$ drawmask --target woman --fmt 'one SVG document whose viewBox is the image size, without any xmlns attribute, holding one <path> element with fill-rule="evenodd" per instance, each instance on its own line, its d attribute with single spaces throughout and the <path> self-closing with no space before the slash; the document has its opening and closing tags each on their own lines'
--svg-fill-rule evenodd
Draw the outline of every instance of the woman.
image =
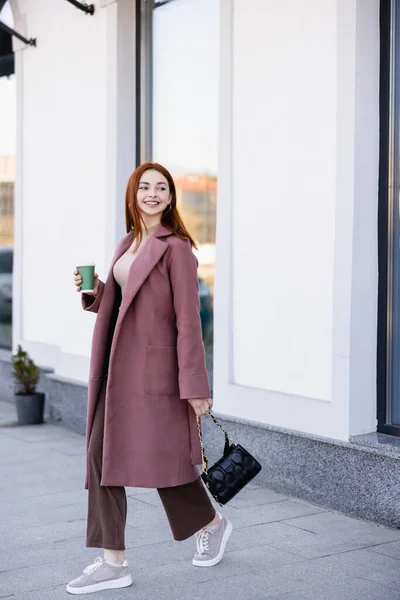
<svg viewBox="0 0 400 600">
<path fill-rule="evenodd" d="M 125 555 L 125 530 L 127 506 L 124 486 L 157 488 L 175 539 L 183 540 L 196 533 L 197 551 L 192 561 L 195 566 L 211 567 L 221 560 L 232 529 L 232 524 L 214 510 L 200 477 L 197 465 L 201 463 L 201 451 L 196 417 L 206 414 L 212 406 L 201 334 L 197 270 L 197 261 L 192 251 L 194 244 L 177 211 L 175 185 L 170 173 L 158 163 L 146 163 L 137 168 L 128 181 L 125 207 L 127 234 L 118 245 L 105 284 L 95 275 L 94 292 L 82 294 L 83 309 L 97 313 L 93 337 L 88 396 L 86 486 L 88 495 L 87 547 L 104 548 L 104 558 L 99 558 L 66 587 L 69 593 L 78 594 L 129 586 L 132 581 Z M 79 293 L 82 280 L 75 270 L 74 281 Z"/>
</svg>

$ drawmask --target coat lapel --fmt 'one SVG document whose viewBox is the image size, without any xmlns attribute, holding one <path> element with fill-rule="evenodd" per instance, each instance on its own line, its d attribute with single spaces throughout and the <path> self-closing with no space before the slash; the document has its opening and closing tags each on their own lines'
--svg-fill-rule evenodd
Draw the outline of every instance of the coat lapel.
<svg viewBox="0 0 400 600">
<path fill-rule="evenodd" d="M 113 338 L 110 359 L 110 364 L 112 359 L 122 322 L 129 307 L 143 284 L 163 255 L 168 248 L 168 244 L 159 238 L 171 235 L 171 231 L 160 225 L 152 236 L 145 245 L 133 262 L 129 270 L 128 279 L 120 307 Z M 113 274 L 113 270 L 114 266 L 117 261 L 131 245 L 133 238 L 133 232 L 130 232 L 120 243 L 115 252 L 107 279 L 107 283 L 103 295 L 109 287 L 113 302 L 115 297 L 115 282 Z"/>
<path fill-rule="evenodd" d="M 118 321 L 121 322 L 133 300 L 143 284 L 163 255 L 168 248 L 168 244 L 160 240 L 154 234 L 148 241 L 133 262 L 130 268 L 127 282 L 120 308 Z"/>
<path fill-rule="evenodd" d="M 172 234 L 161 223 L 132 264 L 129 273 L 128 280 L 123 299 L 120 308 L 118 322 L 122 321 L 127 309 L 151 271 L 160 259 L 168 247 L 168 244 L 158 239 Z M 114 266 L 118 260 L 128 249 L 131 245 L 133 240 L 133 230 L 122 239 L 116 248 L 106 280 L 106 285 L 103 293 L 102 304 L 113 304 L 115 295 L 115 284 L 113 272 Z"/>
<path fill-rule="evenodd" d="M 168 244 L 159 238 L 165 237 L 171 235 L 171 232 L 160 224 L 159 226 L 138 254 L 130 267 L 127 284 L 125 289 L 120 308 L 117 327 L 119 327 L 130 305 L 143 284 L 163 255 L 168 248 Z M 122 241 L 115 254 L 109 276 L 113 278 L 113 268 L 115 263 L 130 246 L 133 239 L 133 231 L 122 240 Z"/>
</svg>

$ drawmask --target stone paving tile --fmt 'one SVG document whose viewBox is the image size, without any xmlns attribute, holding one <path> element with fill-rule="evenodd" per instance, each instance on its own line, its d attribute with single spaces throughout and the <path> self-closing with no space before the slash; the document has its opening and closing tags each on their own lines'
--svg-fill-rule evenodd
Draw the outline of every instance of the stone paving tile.
<svg viewBox="0 0 400 600">
<path fill-rule="evenodd" d="M 172 585 L 170 588 L 172 592 L 171 598 L 176 597 L 177 591 L 182 600 L 193 598 L 200 598 L 204 599 L 208 598 L 218 600 L 233 600 L 245 598 L 247 600 L 264 600 L 267 598 L 278 596 L 279 592 L 278 588 L 263 578 L 253 573 L 242 573 L 237 576 L 217 579 L 182 587 L 175 590 L 175 596 L 173 596 L 173 590 Z M 138 586 L 138 592 L 150 590 L 143 598 L 155 600 L 153 599 L 157 597 L 154 592 L 161 591 L 158 587 L 155 588 L 150 585 L 148 586 Z"/>
<path fill-rule="evenodd" d="M 46 446 L 53 445 L 57 445 L 57 443 L 65 444 L 69 441 L 72 444 L 70 450 L 75 452 L 85 446 L 85 440 L 84 436 L 62 427 L 45 423 L 40 425 L 31 425 L 2 428 L 2 437 L 7 437 L 14 440 L 21 441 L 25 443 L 34 444 L 40 443 Z M 76 448 L 71 448 L 73 443 Z"/>
<path fill-rule="evenodd" d="M 156 507 L 162 507 L 162 503 L 157 491 L 151 490 L 149 493 L 149 491 L 138 493 L 130 494 L 130 497 L 136 499 L 134 500 L 140 501 L 144 503 L 149 504 Z"/>
<path fill-rule="evenodd" d="M 305 559 L 301 562 L 294 562 L 278 565 L 266 562 L 260 568 L 256 567 L 252 570 L 260 576 L 273 583 L 281 594 L 301 594 L 305 592 L 310 588 L 317 586 L 326 581 L 340 583 L 344 576 L 340 571 L 333 568 L 328 564 L 317 566 L 314 560 L 307 560 Z M 270 547 L 269 552 L 274 553 L 274 548 Z"/>
<path fill-rule="evenodd" d="M 17 441 L 14 449 L 8 446 L 5 448 L 0 446 L 0 464 L 2 467 L 8 465 L 25 465 L 27 468 L 30 463 L 32 469 L 37 461 L 42 461 L 45 456 L 43 450 L 39 447 L 32 448 L 28 447 L 24 447 L 26 451 L 23 453 L 21 447 Z M 47 454 L 47 456 L 52 460 L 54 456 Z M 2 432 L 0 428 L 0 437 Z"/>
<path fill-rule="evenodd" d="M 71 482 L 73 481 L 74 485 L 78 484 L 82 489 L 84 481 L 84 475 L 83 470 L 80 474 L 77 468 L 66 466 L 62 473 L 60 471 L 55 478 L 52 473 L 46 469 L 40 470 L 40 466 L 36 466 L 37 472 L 30 470 L 26 475 L 19 469 L 8 475 L 0 484 L 0 490 L 14 486 L 26 486 L 31 484 L 36 487 L 42 485 L 44 490 L 50 477 L 54 481 L 60 482 L 63 481 L 69 481 L 72 488 Z"/>
<path fill-rule="evenodd" d="M 154 489 L 143 488 L 133 487 L 127 487 L 126 490 L 127 497 L 132 497 L 138 494 L 150 493 L 154 493 Z"/>
<path fill-rule="evenodd" d="M 395 569 L 391 569 L 386 571 L 381 571 L 371 570 L 368 574 L 363 576 L 363 579 L 372 582 L 380 584 L 393 590 L 400 590 L 400 569 L 398 565 Z"/>
<path fill-rule="evenodd" d="M 306 593 L 302 597 L 306 600 L 396 600 L 400 600 L 400 590 L 393 590 L 383 585 L 356 578 L 348 578 L 339 583 L 328 581 L 313 589 L 308 589 Z"/>
<path fill-rule="evenodd" d="M 17 420 L 16 410 L 15 405 L 7 402 L 0 402 L 1 407 L 0 414 L 0 426 L 16 422 Z"/>
<path fill-rule="evenodd" d="M 2 457 L 3 462 L 2 467 L 2 473 L 29 473 L 29 467 L 37 472 L 40 465 L 40 473 L 45 472 L 54 476 L 59 475 L 60 463 L 60 458 L 58 454 L 52 450 L 50 454 L 48 450 L 45 452 L 34 449 L 33 451 L 29 450 L 23 460 L 19 460 L 19 462 L 12 462 L 9 456 L 7 461 Z M 85 470 L 85 459 L 80 455 L 70 455 L 68 456 L 63 456 L 62 463 L 62 472 L 64 473 L 65 469 L 75 469 L 75 475 Z"/>
<path fill-rule="evenodd" d="M 163 524 L 147 525 L 140 527 L 132 527 L 127 525 L 126 529 L 125 542 L 126 548 L 134 548 L 140 546 L 146 546 L 161 542 L 171 540 L 171 533 L 168 522 Z"/>
<path fill-rule="evenodd" d="M 14 600 L 65 600 L 69 598 L 69 596 L 66 592 L 66 586 L 64 582 L 62 585 L 48 587 L 44 590 L 43 588 L 25 592 L 19 593 L 17 598 Z M 108 596 L 108 600 L 115 600 L 112 593 Z M 96 599 L 101 597 L 96 594 Z M 126 600 L 128 597 L 126 595 Z"/>
<path fill-rule="evenodd" d="M 151 525 L 158 524 L 167 524 L 168 522 L 164 509 L 161 507 L 135 500 L 128 497 L 127 523 L 132 527 L 142 527 L 147 524 Z"/>
<path fill-rule="evenodd" d="M 283 500 L 271 503 L 253 506 L 249 506 L 239 509 L 228 505 L 220 509 L 223 514 L 232 521 L 236 528 L 244 527 L 276 521 L 282 521 L 301 516 L 319 513 L 320 511 L 316 506 L 296 502 L 291 499 L 289 500 Z"/>
<path fill-rule="evenodd" d="M 18 534 L 18 530 L 22 528 L 26 529 L 31 527 L 43 525 L 54 524 L 66 521 L 75 521 L 85 519 L 87 514 L 86 504 L 81 503 L 77 503 L 69 506 L 53 506 L 50 510 L 34 509 L 24 512 L 12 512 L 10 515 L 6 509 L 4 513 L 0 512 L 0 539 L 1 539 L 3 531 L 14 530 L 16 537 Z"/>
<path fill-rule="evenodd" d="M 15 500 L 15 499 L 36 497 L 55 494 L 61 492 L 65 492 L 76 491 L 82 489 L 82 478 L 58 479 L 58 480 L 54 478 L 46 482 L 46 487 L 44 488 L 42 484 L 23 485 L 1 488 L 0 496 L 3 502 L 9 502 Z"/>
<path fill-rule="evenodd" d="M 305 595 L 301 596 L 297 594 L 294 594 L 291 593 L 287 594 L 280 594 L 276 596 L 269 596 L 269 598 L 273 598 L 273 600 L 305 600 Z"/>
<path fill-rule="evenodd" d="M 49 443 L 49 449 L 64 455 L 78 455 L 82 458 L 83 464 L 85 459 L 85 444 L 83 440 L 79 446 L 74 442 L 74 446 L 71 448 L 71 440 L 67 440 L 63 439 L 56 442 Z"/>
<path fill-rule="evenodd" d="M 368 550 L 358 550 L 306 561 L 303 563 L 292 565 L 289 570 L 286 565 L 277 569 L 272 574 L 267 566 L 264 570 L 257 569 L 258 573 L 262 575 L 266 574 L 273 582 L 275 577 L 284 582 L 289 587 L 288 591 L 300 592 L 303 585 L 308 588 L 314 584 L 318 586 L 320 582 L 339 583 L 346 578 L 350 579 L 354 577 L 367 580 L 390 587 L 390 577 L 392 572 L 398 574 L 400 565 L 395 559 L 386 562 L 383 556 L 381 561 L 374 561 L 373 553 Z"/>
<path fill-rule="evenodd" d="M 0 453 L 3 458 L 7 456 L 12 457 L 17 453 L 23 456 L 29 456 L 29 446 L 25 443 L 13 438 L 6 438 L 4 435 L 4 429 L 1 429 L 0 446 Z M 23 452 L 20 451 L 23 450 Z"/>
<path fill-rule="evenodd" d="M 391 542 L 375 545 L 370 548 L 371 551 L 388 556 L 399 559 L 400 561 L 400 541 L 394 541 L 396 542 Z"/>
<path fill-rule="evenodd" d="M 261 546 L 270 545 L 272 548 L 291 541 L 300 545 L 307 543 L 311 537 L 313 541 L 316 536 L 314 534 L 290 527 L 284 523 L 277 522 L 252 526 L 245 528 L 234 528 L 232 535 L 229 541 L 229 545 L 226 552 L 257 546 Z"/>
<path fill-rule="evenodd" d="M 313 559 L 339 553 L 346 553 L 352 550 L 366 547 L 366 545 L 356 541 L 352 542 L 343 540 L 342 536 L 338 541 L 329 536 L 319 536 L 315 541 L 305 540 L 288 539 L 281 542 L 271 544 L 275 547 L 308 559 Z"/>
<path fill-rule="evenodd" d="M 174 561 L 158 565 L 155 569 L 151 561 L 146 564 L 135 565 L 135 580 L 138 586 L 146 588 L 156 587 L 162 589 L 170 586 L 177 589 L 182 588 L 191 583 L 213 582 L 217 580 L 225 579 L 234 577 L 240 574 L 248 573 L 250 570 L 246 565 L 242 565 L 234 562 L 224 561 L 214 568 L 196 568 L 191 563 L 194 551 L 192 551 L 189 558 L 182 561 Z M 131 559 L 130 564 L 134 564 Z"/>
<path fill-rule="evenodd" d="M 290 499 L 290 497 L 282 494 L 277 493 L 269 489 L 257 487 L 246 491 L 246 494 L 241 493 L 236 496 L 230 501 L 229 506 L 236 508 L 245 508 L 249 506 L 255 506 Z"/>
<path fill-rule="evenodd" d="M 284 565 L 303 564 L 307 559 L 279 550 L 268 545 L 257 546 L 249 546 L 242 548 L 233 550 L 230 544 L 224 557 L 224 563 L 245 567 L 249 570 L 256 571 L 260 573 L 268 571 L 272 573 L 278 568 L 280 568 Z"/>
<path fill-rule="evenodd" d="M 364 549 L 308 560 L 298 563 L 285 564 L 276 568 L 266 563 L 260 568 L 254 569 L 257 573 L 268 578 L 273 577 L 282 582 L 282 586 L 289 593 L 294 592 L 301 593 L 303 587 L 307 589 L 314 586 L 318 586 L 321 582 L 339 583 L 345 578 L 350 579 L 354 577 L 369 580 L 373 583 L 378 583 L 390 587 L 390 580 L 391 574 L 400 573 L 400 562 L 395 559 L 386 560 L 387 557 L 380 556 L 381 560 L 374 560 L 374 553 Z"/>
<path fill-rule="evenodd" d="M 274 599 L 275 600 L 304 600 L 305 597 L 304 596 L 300 596 L 296 594 L 279 594 L 279 596 L 269 596 L 269 597 Z"/>
<path fill-rule="evenodd" d="M 56 563 L 52 563 L 50 569 L 44 569 L 42 565 L 38 566 L 23 568 L 16 571 L 10 571 L 2 573 L 0 579 L 0 595 L 11 594 L 17 595 L 21 592 L 64 584 L 76 575 L 77 565 L 77 560 L 70 557 Z"/>
<path fill-rule="evenodd" d="M 375 545 L 377 539 L 374 535 L 373 530 L 369 529 L 368 524 L 366 529 L 350 529 L 348 532 L 342 531 L 320 534 L 313 534 L 307 530 L 301 530 L 315 536 L 299 540 L 293 538 L 289 538 L 277 544 L 272 544 L 279 548 L 306 558 L 316 558 L 333 554 L 346 552 Z M 379 535 L 381 539 L 386 538 L 387 542 L 398 539 L 398 531 L 381 526 Z M 285 524 L 289 526 L 290 521 L 285 520 Z M 293 529 L 301 529 L 294 526 Z"/>
<path fill-rule="evenodd" d="M 130 589 L 106 591 L 95 595 L 97 599 L 118 600 L 130 598 L 141 600 L 198 600 L 237 600 L 306 600 L 400 600 L 400 531 L 373 525 L 255 485 L 250 485 L 227 506 L 218 509 L 233 521 L 234 528 L 223 563 L 212 569 L 197 569 L 190 564 L 196 547 L 194 537 L 180 543 L 173 541 L 167 519 L 156 490 L 128 488 L 128 523 L 126 533 L 127 556 L 133 572 L 134 584 Z M 7 596 L 16 600 L 57 600 L 66 597 L 65 584 L 101 554 L 101 550 L 85 548 L 87 493 L 84 489 L 84 437 L 54 425 L 31 427 L 0 427 L 0 534 L 0 598 Z"/>
<path fill-rule="evenodd" d="M 330 566 L 340 570 L 349 577 L 355 577 L 363 579 L 389 587 L 393 589 L 400 589 L 400 559 L 387 556 L 373 551 L 373 547 L 365 549 L 351 552 L 341 555 L 341 554 L 314 561 L 317 566 L 325 560 L 329 561 Z"/>
<path fill-rule="evenodd" d="M 320 534 L 344 532 L 346 534 L 349 532 L 355 532 L 362 535 L 365 531 L 369 536 L 369 534 L 379 541 L 381 536 L 383 537 L 382 541 L 386 541 L 388 529 L 384 526 L 366 522 L 362 520 L 349 517 L 343 514 L 325 511 L 317 514 L 292 518 L 284 521 L 293 526 L 298 527 L 316 533 Z M 391 539 L 400 539 L 400 530 L 391 530 L 390 535 Z"/>
<path fill-rule="evenodd" d="M 400 574 L 400 560 L 372 552 L 370 548 L 366 548 L 338 554 L 333 554 L 329 556 L 318 558 L 312 561 L 316 569 L 326 566 L 333 570 L 340 571 L 343 575 L 355 577 L 367 577 L 373 573 L 388 573 L 396 569 Z"/>
<path fill-rule="evenodd" d="M 99 549 L 89 549 L 85 547 L 85 540 L 84 536 L 80 535 L 76 537 L 50 542 L 46 542 L 13 548 L 12 551 L 2 546 L 0 548 L 0 580 L 4 571 L 16 571 L 23 568 L 38 566 L 42 565 L 42 568 L 51 568 L 52 563 L 61 562 L 73 556 L 78 560 L 91 564 L 99 554 Z"/>
<path fill-rule="evenodd" d="M 10 516 L 16 513 L 32 510 L 34 513 L 38 510 L 45 511 L 51 511 L 53 508 L 58 507 L 69 506 L 75 504 L 87 504 L 87 491 L 82 488 L 84 487 L 80 485 L 80 489 L 71 489 L 64 491 L 52 493 L 46 493 L 46 489 L 42 489 L 42 494 L 36 496 L 13 499 L 13 501 L 2 506 L 2 510 L 7 511 Z"/>
<path fill-rule="evenodd" d="M 130 564 L 134 565 L 135 571 L 139 574 L 142 568 L 146 569 L 150 566 L 152 568 L 158 568 L 158 566 L 172 563 L 185 562 L 190 565 L 195 552 L 196 546 L 194 537 L 179 543 L 171 539 L 171 536 L 167 541 L 156 543 L 150 545 L 131 547 L 127 548 L 127 554 Z"/>
<path fill-rule="evenodd" d="M 74 537 L 81 536 L 83 540 L 86 532 L 86 518 L 79 521 L 65 522 L 47 525 L 42 525 L 30 528 L 23 528 L 15 531 L 11 530 L 1 532 L 1 539 L 2 547 L 6 547 L 11 551 L 16 548 L 38 544 L 45 542 L 50 543 Z"/>
</svg>

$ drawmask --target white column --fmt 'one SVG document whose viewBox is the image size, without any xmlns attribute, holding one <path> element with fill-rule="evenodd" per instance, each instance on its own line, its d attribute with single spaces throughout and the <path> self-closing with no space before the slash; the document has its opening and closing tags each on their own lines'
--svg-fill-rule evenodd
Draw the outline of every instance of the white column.
<svg viewBox="0 0 400 600">
<path fill-rule="evenodd" d="M 220 157 L 215 294 L 215 409 L 233 417 L 340 439 L 348 439 L 350 432 L 373 428 L 376 318 L 376 266 L 377 152 L 378 77 L 377 60 L 379 52 L 377 0 L 365 3 L 354 0 L 308 0 L 300 5 L 295 0 L 285 0 L 278 4 L 269 0 L 223 0 L 221 4 L 221 88 Z M 365 368 L 368 372 L 361 397 L 356 391 Z M 359 261 L 365 251 L 369 257 L 368 268 Z M 365 107 L 361 109 L 362 98 L 371 92 Z M 373 250 L 365 250 L 369 236 Z M 361 405 L 366 409 L 360 422 Z"/>
</svg>

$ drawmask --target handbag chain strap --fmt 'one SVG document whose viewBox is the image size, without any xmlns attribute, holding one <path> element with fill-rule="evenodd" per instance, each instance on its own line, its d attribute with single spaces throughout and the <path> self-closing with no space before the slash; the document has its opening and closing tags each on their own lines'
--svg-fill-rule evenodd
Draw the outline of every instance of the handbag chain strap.
<svg viewBox="0 0 400 600">
<path fill-rule="evenodd" d="M 200 422 L 200 418 L 196 414 L 196 418 L 199 436 L 201 446 L 202 456 L 202 467 L 203 473 L 208 474 L 208 458 L 205 452 L 201 431 Z M 210 410 L 206 416 L 209 416 L 225 435 L 231 445 L 236 446 L 236 443 L 220 424 L 211 412 Z"/>
<path fill-rule="evenodd" d="M 200 424 L 200 418 L 196 414 L 196 418 L 199 436 L 201 446 L 202 458 L 202 469 L 203 473 L 207 474 L 208 472 L 208 458 L 205 452 L 201 431 Z"/>
</svg>

